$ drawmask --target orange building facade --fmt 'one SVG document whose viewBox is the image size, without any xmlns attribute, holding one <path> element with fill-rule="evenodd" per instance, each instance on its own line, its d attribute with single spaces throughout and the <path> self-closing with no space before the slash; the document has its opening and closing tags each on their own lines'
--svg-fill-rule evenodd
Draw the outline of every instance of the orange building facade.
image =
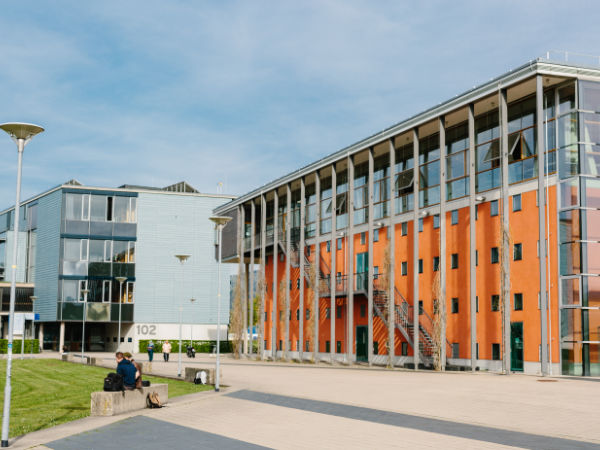
<svg viewBox="0 0 600 450">
<path fill-rule="evenodd" d="M 234 218 L 223 230 L 222 249 L 224 262 L 238 263 L 241 281 L 239 298 L 248 332 L 254 324 L 259 345 L 251 346 L 252 333 L 245 332 L 243 352 L 257 351 L 262 357 L 329 360 L 333 362 L 553 374 L 600 375 L 600 178 L 600 70 L 538 60 L 281 178 L 216 209 L 215 214 Z"/>
</svg>

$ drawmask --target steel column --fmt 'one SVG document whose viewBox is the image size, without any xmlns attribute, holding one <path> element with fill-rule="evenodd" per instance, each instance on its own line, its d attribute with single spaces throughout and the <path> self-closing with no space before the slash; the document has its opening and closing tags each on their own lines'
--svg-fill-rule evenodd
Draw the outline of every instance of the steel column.
<svg viewBox="0 0 600 450">
<path fill-rule="evenodd" d="M 284 354 L 285 359 L 289 359 L 289 351 L 291 350 L 290 341 L 290 277 L 291 233 L 291 190 L 290 183 L 286 183 L 286 204 L 285 227 L 286 250 L 285 265 L 285 312 L 284 310 L 285 318 Z"/>
<path fill-rule="evenodd" d="M 394 141 L 392 137 L 389 141 L 389 162 L 390 166 L 389 183 L 389 224 L 387 236 L 390 254 L 389 273 L 386 275 L 389 283 L 388 292 L 388 367 L 394 367 L 395 345 L 395 226 L 394 222 L 395 214 L 395 187 L 396 169 Z"/>
<path fill-rule="evenodd" d="M 261 360 L 264 360 L 266 347 L 265 343 L 267 339 L 267 335 L 265 327 L 266 324 L 265 319 L 266 297 L 267 286 L 266 283 L 266 215 L 267 203 L 265 194 L 261 194 L 261 251 L 260 255 L 261 265 L 261 295 L 260 319 L 261 341 L 259 344 L 261 350 L 260 353 Z"/>
<path fill-rule="evenodd" d="M 445 371 L 447 356 L 446 336 L 447 332 L 446 327 L 447 314 L 446 283 L 446 170 L 447 166 L 446 153 L 445 117 L 439 117 L 439 137 L 440 159 L 440 212 L 439 247 L 440 251 L 439 260 L 440 282 L 440 297 L 438 300 L 438 314 L 442 316 L 440 322 L 441 326 L 440 335 L 440 340 L 441 352 L 440 356 L 441 370 Z"/>
<path fill-rule="evenodd" d="M 347 201 L 348 209 L 348 226 L 346 235 L 347 255 L 348 260 L 347 263 L 348 271 L 347 275 L 348 309 L 347 314 L 348 328 L 348 337 L 347 348 L 348 360 L 351 364 L 355 361 L 354 354 L 354 275 L 354 215 L 354 189 L 353 185 L 354 181 L 354 157 L 350 155 L 347 157 L 348 167 L 348 196 Z"/>
<path fill-rule="evenodd" d="M 476 241 L 475 200 L 476 193 L 475 142 L 474 117 L 474 105 L 470 104 L 468 108 L 468 128 L 469 150 L 469 228 L 470 259 L 469 257 L 470 279 L 469 283 L 470 289 L 470 339 L 471 367 L 472 371 L 476 371 L 477 357 L 477 305 L 476 276 L 476 251 L 477 245 Z"/>
<path fill-rule="evenodd" d="M 314 254 L 316 269 L 316 285 L 313 290 L 314 298 L 313 314 L 314 332 L 313 352 L 315 362 L 319 362 L 319 330 L 320 310 L 319 312 L 320 296 L 319 290 L 320 282 L 320 243 L 321 207 L 321 192 L 320 173 L 317 169 L 315 173 L 316 214 L 315 239 L 315 256 Z"/>
<path fill-rule="evenodd" d="M 272 357 L 275 360 L 277 352 L 277 322 L 279 319 L 277 314 L 278 282 L 277 277 L 278 255 L 278 232 L 279 234 L 278 225 L 278 194 L 277 189 L 273 191 L 274 193 L 274 207 L 273 230 L 273 278 L 272 283 L 273 287 L 272 296 L 272 343 L 271 347 Z"/>
<path fill-rule="evenodd" d="M 413 251 L 413 339 L 414 369 L 417 370 L 419 365 L 420 359 L 419 330 L 419 275 L 418 271 L 419 249 L 419 231 L 418 227 L 419 217 L 419 188 L 420 184 L 419 161 L 419 152 L 418 129 L 414 127 L 413 132 L 413 179 Z"/>
<path fill-rule="evenodd" d="M 300 273 L 299 278 L 299 350 L 298 348 L 300 361 L 303 361 L 304 341 L 304 319 L 306 307 L 305 300 L 305 209 L 306 205 L 305 194 L 305 178 L 301 176 L 300 197 L 300 220 L 299 229 L 300 239 L 298 257 Z"/>
<path fill-rule="evenodd" d="M 502 282 L 503 312 L 503 331 L 504 329 L 503 342 L 504 349 L 503 356 L 503 369 L 506 374 L 510 374 L 510 308 L 511 304 L 510 297 L 510 246 L 508 240 L 509 226 L 508 187 L 509 189 L 508 172 L 508 127 L 507 96 L 506 89 L 501 89 L 499 93 L 500 121 L 500 131 L 502 175 L 501 196 L 502 194 L 502 223 L 501 227 L 502 261 L 502 270 L 504 274 Z"/>
<path fill-rule="evenodd" d="M 332 192 L 331 207 L 332 211 L 331 216 L 331 232 L 330 236 L 331 242 L 330 247 L 331 263 L 330 268 L 331 272 L 330 281 L 330 359 L 333 364 L 335 356 L 335 347 L 336 343 L 335 338 L 336 302 L 336 283 L 337 279 L 336 264 L 337 247 L 336 224 L 336 191 L 337 193 L 336 186 L 337 180 L 335 163 L 331 167 L 331 174 Z"/>
<path fill-rule="evenodd" d="M 374 281 L 373 270 L 374 263 L 373 252 L 373 187 L 374 161 L 373 148 L 369 148 L 368 151 L 368 279 L 368 292 L 368 303 L 367 307 L 368 321 L 368 362 L 370 366 L 373 362 L 373 285 Z"/>
<path fill-rule="evenodd" d="M 248 327 L 250 335 L 249 338 L 249 352 L 250 356 L 253 352 L 254 320 L 254 299 L 256 295 L 255 290 L 255 232 L 256 234 L 255 225 L 255 199 L 252 199 L 251 204 L 251 233 L 250 256 L 249 282 L 248 309 Z"/>
</svg>

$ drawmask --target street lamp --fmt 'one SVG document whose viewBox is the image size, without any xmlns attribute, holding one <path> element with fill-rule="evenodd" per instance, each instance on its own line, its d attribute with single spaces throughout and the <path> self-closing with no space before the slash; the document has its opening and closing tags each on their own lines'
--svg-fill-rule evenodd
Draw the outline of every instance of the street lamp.
<svg viewBox="0 0 600 450">
<path fill-rule="evenodd" d="M 34 318 L 32 321 L 32 336 L 31 348 L 30 350 L 32 356 L 33 354 L 33 342 L 35 338 L 35 329 L 34 325 L 35 321 L 35 315 Z M 35 314 L 34 311 L 34 304 L 38 297 L 34 295 L 29 297 L 32 303 L 32 313 Z"/>
<path fill-rule="evenodd" d="M 14 232 L 12 262 L 11 268 L 12 272 L 10 294 L 9 319 L 9 326 L 7 350 L 6 380 L 5 385 L 1 443 L 1 447 L 8 447 L 11 395 L 11 379 L 14 317 L 16 286 L 16 279 L 19 219 L 21 182 L 22 162 L 23 152 L 25 147 L 34 136 L 44 131 L 42 127 L 36 125 L 24 123 L 5 123 L 0 125 L 0 129 L 4 130 L 13 140 L 17 144 L 18 157 L 16 195 L 14 221 Z"/>
<path fill-rule="evenodd" d="M 182 355 L 181 351 L 182 343 L 182 308 L 180 305 L 179 310 L 180 314 L 179 329 L 179 344 L 178 367 L 178 377 L 181 377 L 182 367 Z M 188 254 L 177 254 L 174 256 L 178 259 L 182 266 L 187 260 L 191 256 Z M 182 278 L 184 278 L 183 273 L 182 269 Z"/>
<path fill-rule="evenodd" d="M 218 284 L 217 307 L 217 323 L 216 356 L 216 360 L 215 391 L 219 392 L 220 387 L 219 383 L 220 379 L 220 314 L 221 292 L 221 275 L 220 271 L 221 267 L 222 251 L 222 228 L 233 218 L 225 216 L 214 216 L 209 218 L 216 226 L 218 233 L 218 240 L 217 238 L 218 246 Z"/>
<path fill-rule="evenodd" d="M 193 340 L 192 336 L 193 332 L 193 322 L 191 319 L 190 324 L 190 346 L 194 347 L 193 346 Z M 195 298 L 190 298 L 191 305 L 193 306 L 193 305 L 196 300 Z"/>
<path fill-rule="evenodd" d="M 127 279 L 127 277 L 120 276 L 115 278 L 119 283 L 120 287 L 119 292 L 119 299 L 118 320 L 118 334 L 117 349 L 118 351 L 120 346 L 121 340 L 120 342 L 121 336 L 121 326 L 122 296 L 122 288 L 123 284 Z"/>
<path fill-rule="evenodd" d="M 81 362 L 83 363 L 84 354 L 85 336 L 85 324 L 87 312 L 87 300 L 88 294 L 90 291 L 86 288 L 87 289 L 82 289 L 81 292 L 84 296 L 83 320 L 82 327 L 82 334 L 81 355 Z"/>
</svg>

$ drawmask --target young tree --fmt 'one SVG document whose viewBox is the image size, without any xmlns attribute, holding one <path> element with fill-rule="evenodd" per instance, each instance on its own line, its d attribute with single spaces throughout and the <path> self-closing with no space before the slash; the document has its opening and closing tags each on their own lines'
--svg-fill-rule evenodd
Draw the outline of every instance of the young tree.
<svg viewBox="0 0 600 450">
<path fill-rule="evenodd" d="M 264 338 L 265 334 L 264 330 L 265 324 L 264 316 L 265 300 L 266 289 L 265 266 L 264 262 L 261 262 L 260 270 L 257 282 L 257 294 L 255 298 L 255 305 L 254 312 L 258 315 L 253 322 L 259 324 L 257 334 L 257 340 L 260 351 L 257 351 L 257 354 L 260 359 L 264 359 Z"/>
<path fill-rule="evenodd" d="M 433 360 L 434 370 L 441 371 L 443 366 L 442 355 L 443 346 L 446 345 L 441 331 L 445 328 L 446 318 L 446 303 L 442 296 L 440 271 L 436 271 L 432 285 L 432 292 L 434 300 L 433 337 L 433 342 L 434 346 L 433 351 Z"/>
<path fill-rule="evenodd" d="M 243 333 L 244 327 L 242 309 L 242 285 L 241 287 L 242 280 L 240 276 L 237 276 L 234 291 L 234 299 L 230 314 L 230 330 L 232 335 L 233 353 L 235 359 L 239 358 L 242 349 L 241 349 L 243 338 Z"/>
<path fill-rule="evenodd" d="M 314 337 L 316 326 L 317 311 L 309 311 L 309 315 L 306 319 L 306 336 L 310 337 L 312 354 L 311 360 L 314 364 L 316 360 L 316 345 Z M 310 300 L 309 304 L 311 304 L 315 294 L 315 289 L 317 289 L 317 272 L 316 259 L 313 259 L 310 263 L 308 269 L 308 285 L 306 291 L 307 298 Z"/>
</svg>

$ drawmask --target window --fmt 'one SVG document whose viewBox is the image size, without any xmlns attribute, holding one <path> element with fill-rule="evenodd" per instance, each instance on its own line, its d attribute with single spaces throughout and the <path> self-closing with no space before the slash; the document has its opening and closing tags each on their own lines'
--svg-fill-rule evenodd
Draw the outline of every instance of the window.
<svg viewBox="0 0 600 450">
<path fill-rule="evenodd" d="M 102 195 L 92 195 L 90 201 L 90 221 L 106 221 L 107 213 L 107 197 Z"/>
<path fill-rule="evenodd" d="M 478 250 L 475 250 L 475 265 L 478 266 Z"/>
<path fill-rule="evenodd" d="M 418 262 L 418 273 L 423 273 L 423 259 L 419 259 Z"/>
<path fill-rule="evenodd" d="M 454 225 L 458 224 L 459 222 L 459 217 L 458 210 L 455 210 L 451 211 L 451 224 Z"/>
<path fill-rule="evenodd" d="M 330 318 L 331 310 L 329 307 L 327 308 L 326 309 L 326 319 L 329 319 Z"/>
<path fill-rule="evenodd" d="M 378 279 L 379 271 L 379 266 L 375 266 L 374 265 L 373 270 L 374 279 Z"/>
<path fill-rule="evenodd" d="M 519 311 L 523 310 L 523 294 L 521 293 L 515 293 L 513 296 L 513 303 L 514 309 L 515 311 Z"/>
<path fill-rule="evenodd" d="M 401 275 L 407 275 L 407 263 L 408 262 L 405 261 L 401 262 Z"/>
<path fill-rule="evenodd" d="M 373 344 L 373 353 L 374 355 L 378 355 L 378 341 L 374 341 Z"/>
<path fill-rule="evenodd" d="M 342 250 L 342 238 L 338 238 L 337 241 L 337 250 Z"/>
<path fill-rule="evenodd" d="M 500 360 L 500 344 L 498 343 L 493 343 L 492 346 L 492 360 Z"/>
<path fill-rule="evenodd" d="M 78 301 L 79 295 L 79 284 L 77 280 L 62 280 L 62 302 L 74 302 Z"/>
<path fill-rule="evenodd" d="M 337 306 L 336 309 L 336 318 L 341 319 L 342 317 L 342 306 Z"/>
<path fill-rule="evenodd" d="M 499 311 L 499 305 L 500 301 L 499 295 L 492 295 L 491 298 L 491 311 L 495 312 Z"/>
<path fill-rule="evenodd" d="M 423 305 L 423 301 L 421 300 L 419 300 L 419 315 L 422 315 L 424 312 Z"/>
<path fill-rule="evenodd" d="M 406 342 L 402 342 L 401 345 L 401 355 L 403 356 L 407 356 L 408 354 L 408 343 Z"/>
<path fill-rule="evenodd" d="M 310 350 L 309 342 L 307 339 L 305 342 L 305 351 L 308 351 L 306 352 L 310 351 L 309 348 Z"/>
<path fill-rule="evenodd" d="M 264 317 L 265 322 L 268 321 L 268 312 L 266 311 L 265 310 Z"/>
<path fill-rule="evenodd" d="M 491 249 L 491 263 L 494 264 L 499 262 L 499 252 L 498 247 L 494 247 L 492 248 Z"/>
<path fill-rule="evenodd" d="M 328 241 L 326 243 L 326 252 L 330 252 L 331 248 L 331 243 L 332 242 Z"/>
<path fill-rule="evenodd" d="M 330 341 L 326 341 L 325 344 L 325 352 L 328 353 L 330 352 Z"/>
<path fill-rule="evenodd" d="M 362 304 L 360 306 L 360 316 L 362 317 L 366 317 L 366 305 Z"/>
<path fill-rule="evenodd" d="M 103 280 L 102 291 L 102 302 L 111 302 L 110 294 L 111 292 L 111 281 L 109 280 Z M 119 302 L 124 303 L 123 299 L 122 298 Z M 124 295 L 127 295 L 127 293 L 123 292 Z"/>
<path fill-rule="evenodd" d="M 310 318 L 310 309 L 307 308 L 305 312 L 306 321 L 307 320 L 311 319 Z"/>
<path fill-rule="evenodd" d="M 299 277 L 296 281 L 296 289 L 299 289 L 300 287 L 300 281 Z"/>
<path fill-rule="evenodd" d="M 478 220 L 478 206 L 480 205 L 475 205 L 475 220 Z"/>
<path fill-rule="evenodd" d="M 452 298 L 451 308 L 451 312 L 456 315 L 459 311 L 459 299 L 457 298 Z"/>
<path fill-rule="evenodd" d="M 408 224 L 407 222 L 403 222 L 401 225 L 401 234 L 402 236 L 406 236 L 408 232 Z"/>
<path fill-rule="evenodd" d="M 433 256 L 433 271 L 439 271 L 439 256 L 435 256 L 434 258 Z"/>
<path fill-rule="evenodd" d="M 453 343 L 452 346 L 452 358 L 459 358 L 459 343 Z"/>
<path fill-rule="evenodd" d="M 476 313 L 480 312 L 479 311 L 479 299 L 477 295 L 476 297 Z"/>
<path fill-rule="evenodd" d="M 476 343 L 476 359 L 479 359 L 479 343 Z"/>
<path fill-rule="evenodd" d="M 336 353 L 342 353 L 342 345 L 341 341 L 336 341 Z"/>
<path fill-rule="evenodd" d="M 458 258 L 458 254 L 456 253 L 455 253 L 451 255 L 451 268 L 453 269 L 457 269 L 459 266 Z"/>
<path fill-rule="evenodd" d="M 433 216 L 433 227 L 434 229 L 438 229 L 440 226 L 440 218 L 439 214 L 437 214 Z"/>
<path fill-rule="evenodd" d="M 419 218 L 418 221 L 418 231 L 421 232 L 423 231 L 423 218 Z"/>
<path fill-rule="evenodd" d="M 374 242 L 378 242 L 379 240 L 379 229 L 374 229 L 373 232 L 373 240 Z"/>
<path fill-rule="evenodd" d="M 515 243 L 513 247 L 513 259 L 514 261 L 518 261 L 522 260 L 522 244 L 520 243 Z"/>
<path fill-rule="evenodd" d="M 490 216 L 498 216 L 499 211 L 498 208 L 498 200 L 495 200 L 490 202 Z"/>
<path fill-rule="evenodd" d="M 512 207 L 513 212 L 521 211 L 521 194 L 517 194 L 512 197 L 513 201 L 513 209 Z"/>
<path fill-rule="evenodd" d="M 311 254 L 311 246 L 307 246 L 309 247 L 306 247 L 307 251 L 307 256 L 310 256 Z"/>
<path fill-rule="evenodd" d="M 365 244 L 366 242 L 366 234 L 365 232 L 361 232 L 360 235 L 360 242 L 361 244 Z"/>
<path fill-rule="evenodd" d="M 298 320 L 299 322 L 300 313 L 299 309 L 297 309 L 296 312 L 296 320 Z"/>
</svg>

